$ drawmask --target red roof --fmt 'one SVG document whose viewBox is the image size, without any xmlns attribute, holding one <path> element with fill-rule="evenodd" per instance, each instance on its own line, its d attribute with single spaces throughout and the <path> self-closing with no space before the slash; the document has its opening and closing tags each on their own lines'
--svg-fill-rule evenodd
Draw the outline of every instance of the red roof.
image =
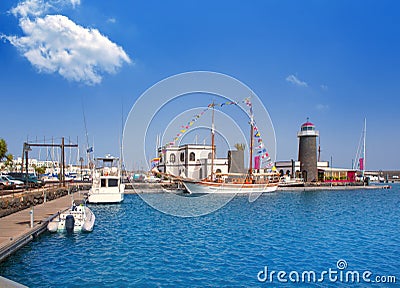
<svg viewBox="0 0 400 288">
<path fill-rule="evenodd" d="M 308 121 L 309 122 L 307 122 L 301 125 L 303 126 L 300 127 L 312 126 L 316 126 L 314 124 Z"/>
</svg>

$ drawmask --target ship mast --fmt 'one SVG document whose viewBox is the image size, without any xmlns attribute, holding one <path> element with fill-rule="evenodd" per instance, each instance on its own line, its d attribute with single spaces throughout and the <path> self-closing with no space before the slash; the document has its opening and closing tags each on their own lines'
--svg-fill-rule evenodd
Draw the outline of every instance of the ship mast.
<svg viewBox="0 0 400 288">
<path fill-rule="evenodd" d="M 362 171 L 362 175 L 363 181 L 365 178 L 365 169 L 366 165 L 365 167 L 366 161 L 365 162 L 366 154 L 366 117 L 364 120 L 363 141 L 363 156 L 362 160 L 363 164 Z"/>
<path fill-rule="evenodd" d="M 214 166 L 215 148 L 215 135 L 214 118 L 214 109 L 215 105 L 213 100 L 212 107 L 212 119 L 211 136 L 212 155 L 211 160 L 211 173 L 210 175 L 211 179 L 209 180 L 213 181 L 214 179 Z"/>
<path fill-rule="evenodd" d="M 249 165 L 248 176 L 249 180 L 252 180 L 253 166 L 253 150 L 254 140 L 253 136 L 254 130 L 254 119 L 251 106 L 250 107 L 250 139 L 249 156 L 250 154 Z"/>
</svg>

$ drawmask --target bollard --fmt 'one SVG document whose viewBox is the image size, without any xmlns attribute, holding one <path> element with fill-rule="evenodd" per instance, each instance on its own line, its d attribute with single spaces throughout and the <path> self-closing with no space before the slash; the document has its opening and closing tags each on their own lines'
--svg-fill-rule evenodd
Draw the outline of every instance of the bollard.
<svg viewBox="0 0 400 288">
<path fill-rule="evenodd" d="M 33 228 L 34 224 L 34 209 L 35 208 L 31 207 L 30 214 L 30 228 Z"/>
</svg>

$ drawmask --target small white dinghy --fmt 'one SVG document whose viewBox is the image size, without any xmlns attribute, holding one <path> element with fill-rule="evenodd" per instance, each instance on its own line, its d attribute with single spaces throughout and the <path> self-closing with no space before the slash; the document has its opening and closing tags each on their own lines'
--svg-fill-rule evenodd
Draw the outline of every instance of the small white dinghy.
<svg viewBox="0 0 400 288">
<path fill-rule="evenodd" d="M 66 232 L 70 233 L 75 232 L 90 232 L 93 230 L 95 221 L 95 216 L 93 212 L 86 206 L 82 203 L 77 205 L 74 201 L 71 207 L 67 210 L 61 213 L 51 221 L 48 223 L 47 227 L 48 231 L 53 232 Z"/>
</svg>

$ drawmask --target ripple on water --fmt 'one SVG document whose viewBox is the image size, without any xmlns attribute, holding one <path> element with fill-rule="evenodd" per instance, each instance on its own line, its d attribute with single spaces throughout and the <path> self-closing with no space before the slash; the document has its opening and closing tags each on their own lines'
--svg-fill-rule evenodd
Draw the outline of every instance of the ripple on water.
<svg viewBox="0 0 400 288">
<path fill-rule="evenodd" d="M 214 286 L 239 287 L 260 286 L 256 274 L 266 266 L 273 270 L 298 271 L 313 269 L 320 271 L 335 267 L 338 259 L 346 259 L 350 269 L 370 270 L 381 275 L 397 275 L 400 280 L 398 257 L 400 250 L 400 215 L 399 210 L 400 200 L 399 185 L 390 190 L 369 191 L 365 190 L 343 191 L 292 192 L 265 194 L 250 204 L 246 196 L 236 197 L 226 206 L 211 214 L 194 218 L 180 218 L 163 214 L 153 209 L 135 195 L 126 195 L 123 204 L 91 206 L 96 216 L 96 225 L 94 231 L 88 234 L 45 234 L 19 251 L 0 265 L 0 274 L 32 287 L 195 287 Z M 315 285 L 315 287 L 325 287 L 328 285 Z"/>
</svg>

